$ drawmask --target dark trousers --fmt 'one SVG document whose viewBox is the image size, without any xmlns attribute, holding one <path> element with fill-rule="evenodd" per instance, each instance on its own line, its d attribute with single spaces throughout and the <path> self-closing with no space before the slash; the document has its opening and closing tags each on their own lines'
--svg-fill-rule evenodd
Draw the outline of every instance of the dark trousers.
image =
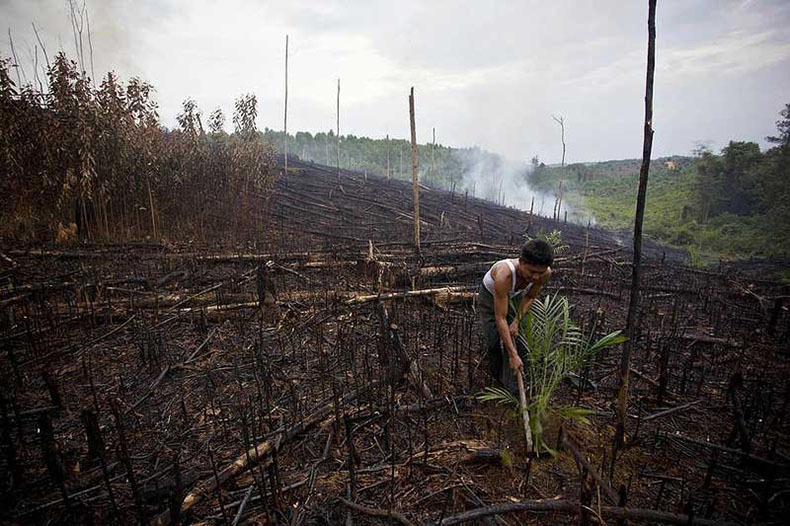
<svg viewBox="0 0 790 526">
<path fill-rule="evenodd" d="M 518 385 L 516 377 L 510 368 L 508 353 L 501 341 L 497 327 L 494 311 L 494 297 L 485 287 L 481 285 L 478 292 L 478 303 L 477 307 L 489 362 L 489 373 L 491 378 L 514 394 L 518 394 Z M 517 340 L 516 344 L 517 350 L 525 366 L 527 365 L 526 350 Z M 509 304 L 507 318 L 507 324 L 512 323 L 516 313 Z"/>
</svg>

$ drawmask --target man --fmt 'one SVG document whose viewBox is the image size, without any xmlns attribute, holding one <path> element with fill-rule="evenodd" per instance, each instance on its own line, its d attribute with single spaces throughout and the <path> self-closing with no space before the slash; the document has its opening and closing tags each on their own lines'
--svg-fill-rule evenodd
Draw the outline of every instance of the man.
<svg viewBox="0 0 790 526">
<path fill-rule="evenodd" d="M 516 375 L 522 372 L 525 349 L 518 349 L 517 339 L 519 318 L 525 316 L 541 289 L 550 279 L 553 260 L 553 249 L 550 244 L 542 240 L 531 240 L 522 247 L 519 259 L 504 259 L 497 262 L 485 274 L 478 296 L 478 305 L 483 333 L 490 362 L 490 376 L 515 394 L 518 390 Z M 511 299 L 515 300 L 516 311 L 512 310 L 510 303 Z"/>
</svg>

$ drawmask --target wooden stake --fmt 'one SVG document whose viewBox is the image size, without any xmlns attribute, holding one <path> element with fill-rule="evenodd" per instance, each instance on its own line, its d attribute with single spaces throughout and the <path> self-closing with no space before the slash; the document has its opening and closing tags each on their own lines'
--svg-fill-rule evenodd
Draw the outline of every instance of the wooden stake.
<svg viewBox="0 0 790 526">
<path fill-rule="evenodd" d="M 435 154 L 436 141 L 435 132 L 435 128 L 432 128 L 432 137 L 431 160 L 431 176 L 436 179 Z"/>
<path fill-rule="evenodd" d="M 339 179 L 340 173 L 340 130 L 339 126 L 340 122 L 340 80 L 338 77 L 337 86 L 337 120 L 336 135 L 337 145 L 337 174 Z"/>
<path fill-rule="evenodd" d="M 288 99 L 288 52 L 289 36 L 286 34 L 285 57 L 285 90 L 284 113 L 284 172 L 287 177 L 288 170 L 288 142 L 287 121 Z"/>
<path fill-rule="evenodd" d="M 418 175 L 418 161 L 415 118 L 414 95 L 414 88 L 412 87 L 410 93 L 409 102 L 411 134 L 412 154 L 413 192 L 414 198 L 414 244 L 417 251 L 420 252 L 420 219 L 419 198 Z"/>
<path fill-rule="evenodd" d="M 386 138 L 386 175 L 387 179 L 390 179 L 391 174 L 390 163 L 390 144 L 389 135 L 387 135 Z"/>
<path fill-rule="evenodd" d="M 645 111 L 643 154 L 637 197 L 634 231 L 634 251 L 632 269 L 632 279 L 626 325 L 626 334 L 630 339 L 624 343 L 619 372 L 619 385 L 617 411 L 618 418 L 614 440 L 611 472 L 613 472 L 616 459 L 617 449 L 625 445 L 625 432 L 629 377 L 631 358 L 632 338 L 634 334 L 635 320 L 638 303 L 641 255 L 642 232 L 649 168 L 652 146 L 653 131 L 652 126 L 652 111 L 655 58 L 655 24 L 656 0 L 649 0 L 647 69 L 646 78 Z"/>
<path fill-rule="evenodd" d="M 516 375 L 517 376 L 522 417 L 528 454 L 533 451 L 533 440 L 530 426 L 529 425 L 529 421 L 530 417 L 527 409 L 526 396 L 522 372 L 518 371 Z"/>
</svg>

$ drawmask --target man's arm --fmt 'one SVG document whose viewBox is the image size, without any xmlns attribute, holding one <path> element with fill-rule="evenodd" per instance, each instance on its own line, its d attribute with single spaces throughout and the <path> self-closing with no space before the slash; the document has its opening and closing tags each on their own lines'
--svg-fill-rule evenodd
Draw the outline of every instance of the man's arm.
<svg viewBox="0 0 790 526">
<path fill-rule="evenodd" d="M 494 311 L 496 324 L 499 335 L 508 354 L 510 368 L 514 370 L 520 370 L 523 365 L 518 353 L 507 322 L 508 304 L 508 298 L 507 293 L 510 286 L 510 277 L 501 272 L 492 272 L 494 279 Z"/>
</svg>

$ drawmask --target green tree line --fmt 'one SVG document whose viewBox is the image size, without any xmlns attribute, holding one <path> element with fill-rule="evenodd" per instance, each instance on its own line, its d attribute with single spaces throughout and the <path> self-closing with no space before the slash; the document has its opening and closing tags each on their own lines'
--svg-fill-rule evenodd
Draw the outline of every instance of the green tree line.
<svg viewBox="0 0 790 526">
<path fill-rule="evenodd" d="M 785 257 L 790 241 L 790 103 L 780 111 L 780 118 L 777 122 L 777 134 L 766 138 L 771 146 L 763 152 L 756 142 L 732 141 L 717 154 L 704 147 L 698 148 L 692 157 L 670 157 L 651 161 L 645 221 L 645 233 L 656 240 L 688 249 L 695 261 L 721 257 Z M 639 166 L 639 160 L 626 160 L 587 164 L 579 163 L 560 168 L 547 166 L 533 158 L 533 169 L 527 176 L 529 184 L 540 190 L 556 192 L 561 177 L 564 181 L 567 197 L 575 206 L 591 212 L 599 224 L 607 227 L 628 229 L 633 226 L 634 198 Z"/>
<path fill-rule="evenodd" d="M 503 160 L 499 155 L 477 148 L 454 148 L 439 144 L 418 144 L 418 174 L 421 183 L 433 187 L 456 191 L 472 189 L 474 179 L 493 180 L 501 175 Z M 393 138 L 376 139 L 349 134 L 340 136 L 339 145 L 340 152 L 339 165 L 344 169 L 408 180 L 412 179 L 411 144 L 409 140 Z M 301 159 L 334 167 L 338 162 L 338 141 L 334 130 L 326 132 L 298 132 L 288 135 L 288 151 Z M 280 151 L 284 151 L 285 133 L 266 128 L 263 136 Z"/>
</svg>

